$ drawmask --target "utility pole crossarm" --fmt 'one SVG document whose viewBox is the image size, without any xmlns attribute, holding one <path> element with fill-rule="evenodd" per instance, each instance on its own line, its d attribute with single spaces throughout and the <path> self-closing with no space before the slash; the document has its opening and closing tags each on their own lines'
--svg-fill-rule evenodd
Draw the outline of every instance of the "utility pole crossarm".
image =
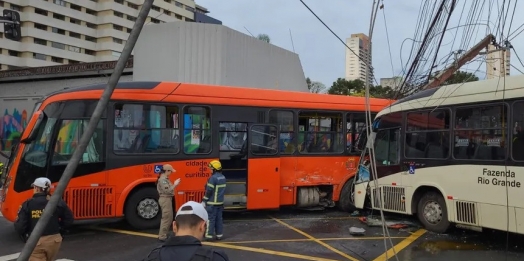
<svg viewBox="0 0 524 261">
<path fill-rule="evenodd" d="M 419 90 L 425 90 L 433 88 L 440 86 L 440 84 L 444 82 L 456 72 L 460 68 L 466 63 L 470 61 L 474 58 L 480 53 L 482 49 L 486 48 L 489 44 L 495 40 L 495 36 L 490 34 L 473 47 L 461 57 L 454 63 L 446 68 L 441 72 L 431 81 Z"/>
</svg>

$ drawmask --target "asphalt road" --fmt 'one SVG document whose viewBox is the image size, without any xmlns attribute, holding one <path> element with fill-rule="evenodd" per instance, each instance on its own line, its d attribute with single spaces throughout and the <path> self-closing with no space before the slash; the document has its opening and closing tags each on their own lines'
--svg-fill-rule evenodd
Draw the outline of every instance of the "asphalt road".
<svg viewBox="0 0 524 261">
<path fill-rule="evenodd" d="M 229 255 L 230 260 L 325 260 L 386 260 L 384 243 L 381 227 L 369 227 L 345 213 L 333 211 L 325 212 L 304 212 L 283 211 L 273 212 L 228 213 L 225 217 L 225 231 L 224 240 L 219 243 L 209 243 L 213 246 L 222 249 Z M 447 235 L 437 235 L 415 227 L 407 229 L 389 229 L 395 251 L 391 247 L 388 241 L 388 257 L 392 260 L 397 260 L 393 255 L 396 251 L 398 260 L 522 260 L 524 256 L 523 249 L 524 237 L 511 235 L 507 253 L 506 250 L 506 232 L 488 232 L 480 233 L 457 230 Z M 156 239 L 157 230 L 134 231 L 124 223 L 118 223 L 92 227 L 76 227 L 66 236 L 59 256 L 62 261 L 79 261 L 140 260 L 147 255 L 150 250 L 160 244 Z M 23 245 L 14 232 L 11 224 L 0 217 L 0 261 L 15 260 Z M 364 236 L 353 236 L 349 234 L 349 227 L 358 227 L 366 229 Z"/>
</svg>

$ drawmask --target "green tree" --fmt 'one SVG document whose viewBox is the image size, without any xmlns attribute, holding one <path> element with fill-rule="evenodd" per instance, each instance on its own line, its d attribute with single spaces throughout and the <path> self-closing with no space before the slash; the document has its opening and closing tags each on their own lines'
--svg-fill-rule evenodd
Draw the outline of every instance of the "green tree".
<svg viewBox="0 0 524 261">
<path fill-rule="evenodd" d="M 316 81 L 310 81 L 312 80 L 308 77 L 307 76 L 306 81 L 308 89 L 311 93 L 321 93 L 325 91 L 326 87 L 323 83 Z"/>
<path fill-rule="evenodd" d="M 264 41 L 268 43 L 270 43 L 270 37 L 266 34 L 260 34 L 256 37 L 260 40 Z"/>
<path fill-rule="evenodd" d="M 328 90 L 328 94 L 343 95 L 350 95 L 354 94 L 359 93 L 363 90 L 364 90 L 364 82 L 360 80 L 347 80 L 343 78 L 338 78 L 332 85 Z"/>
<path fill-rule="evenodd" d="M 478 81 L 479 79 L 475 74 L 458 70 L 460 71 L 457 71 L 453 74 L 445 81 L 440 85 L 443 85 L 458 84 L 468 82 Z M 435 72 L 432 77 L 434 77 L 440 72 Z"/>
</svg>

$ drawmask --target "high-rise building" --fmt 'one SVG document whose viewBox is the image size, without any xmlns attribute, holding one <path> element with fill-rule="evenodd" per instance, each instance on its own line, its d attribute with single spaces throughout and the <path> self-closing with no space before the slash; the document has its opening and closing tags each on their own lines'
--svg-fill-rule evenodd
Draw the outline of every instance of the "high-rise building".
<svg viewBox="0 0 524 261">
<path fill-rule="evenodd" d="M 394 77 L 388 78 L 381 78 L 380 81 L 380 86 L 384 87 L 388 87 L 394 90 L 398 89 L 402 83 L 403 79 L 402 77 L 398 76 Z"/>
<path fill-rule="evenodd" d="M 352 34 L 351 37 L 346 39 L 346 44 L 352 49 L 350 50 L 346 48 L 346 53 L 345 76 L 346 80 L 354 80 L 358 79 L 373 85 L 373 72 L 369 71 L 371 72 L 366 80 L 366 66 L 372 64 L 372 59 L 370 41 L 368 36 L 364 34 L 360 33 L 358 34 Z M 358 58 L 359 55 L 365 62 Z M 353 49 L 354 53 L 351 51 Z"/>
<path fill-rule="evenodd" d="M 497 50 L 497 47 L 491 44 L 488 47 L 488 51 L 486 59 L 486 78 L 489 79 L 504 77 L 504 75 L 509 76 L 510 74 L 510 50 Z"/>
<path fill-rule="evenodd" d="M 0 0 L 0 13 L 5 9 L 11 9 L 19 12 L 21 16 L 21 28 L 22 38 L 20 42 L 5 39 L 3 32 L 3 26 L 0 26 L 0 70 L 68 64 L 87 62 L 109 61 L 118 59 L 139 12 L 144 0 L 84 0 L 80 1 L 48 0 Z M 177 21 L 199 22 L 221 24 L 221 22 L 205 15 L 208 11 L 191 0 L 156 0 L 146 20 L 146 24 Z"/>
</svg>

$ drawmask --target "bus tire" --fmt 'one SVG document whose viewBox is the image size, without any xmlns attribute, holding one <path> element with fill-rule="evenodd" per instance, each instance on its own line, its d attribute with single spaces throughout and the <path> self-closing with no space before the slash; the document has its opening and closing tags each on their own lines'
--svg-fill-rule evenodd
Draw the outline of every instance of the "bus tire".
<svg viewBox="0 0 524 261">
<path fill-rule="evenodd" d="M 162 213 L 158 202 L 158 194 L 157 190 L 153 187 L 144 187 L 133 193 L 127 201 L 125 208 L 125 219 L 133 228 L 138 229 L 151 229 L 160 227 L 161 213 Z M 141 209 L 144 210 L 144 207 L 146 207 L 145 212 L 141 210 L 142 214 L 139 213 L 139 205 L 142 205 Z"/>
<path fill-rule="evenodd" d="M 351 199 L 351 189 L 353 185 L 354 177 L 348 180 L 344 185 L 340 193 L 340 195 L 338 203 L 338 207 L 341 211 L 348 212 L 352 212 L 356 210 L 356 208 L 354 204 Z"/>
<path fill-rule="evenodd" d="M 445 233 L 448 229 L 450 227 L 450 223 L 448 219 L 448 215 L 447 211 L 446 202 L 441 194 L 433 191 L 429 191 L 424 194 L 419 201 L 417 207 L 417 215 L 419 220 L 428 231 L 439 233 Z"/>
</svg>

